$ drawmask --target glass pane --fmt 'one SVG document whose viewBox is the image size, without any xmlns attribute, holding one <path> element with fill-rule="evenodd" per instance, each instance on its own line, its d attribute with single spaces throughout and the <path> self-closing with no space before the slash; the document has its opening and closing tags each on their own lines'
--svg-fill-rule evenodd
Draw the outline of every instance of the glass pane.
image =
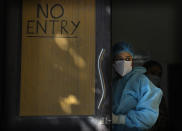
<svg viewBox="0 0 182 131">
<path fill-rule="evenodd" d="M 21 116 L 57 115 L 93 115 L 95 112 L 95 1 L 93 0 L 41 0 L 23 0 L 22 15 L 22 34 L 21 79 L 20 113 Z"/>
</svg>

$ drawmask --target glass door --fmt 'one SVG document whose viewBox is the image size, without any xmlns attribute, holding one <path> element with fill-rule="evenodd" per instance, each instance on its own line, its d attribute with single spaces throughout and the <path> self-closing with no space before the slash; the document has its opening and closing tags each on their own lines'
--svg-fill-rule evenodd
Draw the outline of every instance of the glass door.
<svg viewBox="0 0 182 131">
<path fill-rule="evenodd" d="M 57 0 L 30 0 L 14 1 L 10 0 L 6 2 L 6 56 L 6 73 L 5 96 L 6 104 L 4 104 L 4 118 L 5 128 L 11 127 L 19 129 L 30 128 L 33 130 L 41 129 L 50 130 L 54 129 L 79 130 L 111 130 L 111 93 L 110 89 L 111 77 L 111 56 L 110 51 L 111 47 L 110 34 L 110 2 L 102 0 L 65 0 L 61 1 Z M 15 70 L 12 73 L 11 69 Z"/>
</svg>

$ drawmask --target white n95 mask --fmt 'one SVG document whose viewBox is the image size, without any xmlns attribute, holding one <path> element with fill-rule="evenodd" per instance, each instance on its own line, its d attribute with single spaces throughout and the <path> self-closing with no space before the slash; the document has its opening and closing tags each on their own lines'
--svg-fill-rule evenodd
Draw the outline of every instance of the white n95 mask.
<svg viewBox="0 0 182 131">
<path fill-rule="evenodd" d="M 115 61 L 115 64 L 114 62 L 113 66 L 115 70 L 119 75 L 123 76 L 130 72 L 132 69 L 132 61 L 118 60 L 119 61 Z"/>
</svg>

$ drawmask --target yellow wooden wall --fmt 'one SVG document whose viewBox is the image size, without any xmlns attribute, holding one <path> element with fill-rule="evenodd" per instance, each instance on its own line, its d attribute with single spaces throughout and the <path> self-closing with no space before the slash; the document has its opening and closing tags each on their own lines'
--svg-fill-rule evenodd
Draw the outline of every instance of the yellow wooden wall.
<svg viewBox="0 0 182 131">
<path fill-rule="evenodd" d="M 23 0 L 22 17 L 22 25 L 21 70 L 21 81 L 20 104 L 20 116 L 31 116 L 54 115 L 93 115 L 95 112 L 95 32 L 95 0 Z M 56 4 L 60 4 L 64 9 L 64 13 L 62 17 L 55 19 L 50 14 L 50 9 Z M 39 10 L 40 15 L 37 18 L 37 4 L 40 4 L 44 12 L 46 12 L 46 5 L 48 5 L 48 18 L 44 17 L 43 13 Z M 58 6 L 52 9 L 52 13 L 55 16 L 60 16 L 62 7 Z M 61 34 L 60 24 L 63 20 L 67 21 L 67 27 L 66 25 L 67 32 L 63 29 Z M 37 20 L 44 28 L 47 21 L 47 27 L 46 34 L 39 25 L 39 31 L 36 30 Z M 71 34 L 75 27 L 71 21 L 76 23 L 80 22 L 78 27 L 73 34 Z M 52 20 L 55 20 L 54 25 L 54 34 L 53 31 L 53 24 Z M 27 29 L 27 23 L 28 25 L 28 32 Z"/>
</svg>

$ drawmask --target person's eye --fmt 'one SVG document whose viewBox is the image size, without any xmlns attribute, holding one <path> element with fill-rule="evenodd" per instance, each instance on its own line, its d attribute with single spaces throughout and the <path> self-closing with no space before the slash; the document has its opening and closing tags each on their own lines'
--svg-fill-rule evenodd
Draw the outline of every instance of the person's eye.
<svg viewBox="0 0 182 131">
<path fill-rule="evenodd" d="M 124 59 L 123 58 L 116 58 L 115 61 L 119 61 Z"/>
<path fill-rule="evenodd" d="M 130 58 L 127 58 L 124 60 L 129 61 L 130 61 Z"/>
</svg>

